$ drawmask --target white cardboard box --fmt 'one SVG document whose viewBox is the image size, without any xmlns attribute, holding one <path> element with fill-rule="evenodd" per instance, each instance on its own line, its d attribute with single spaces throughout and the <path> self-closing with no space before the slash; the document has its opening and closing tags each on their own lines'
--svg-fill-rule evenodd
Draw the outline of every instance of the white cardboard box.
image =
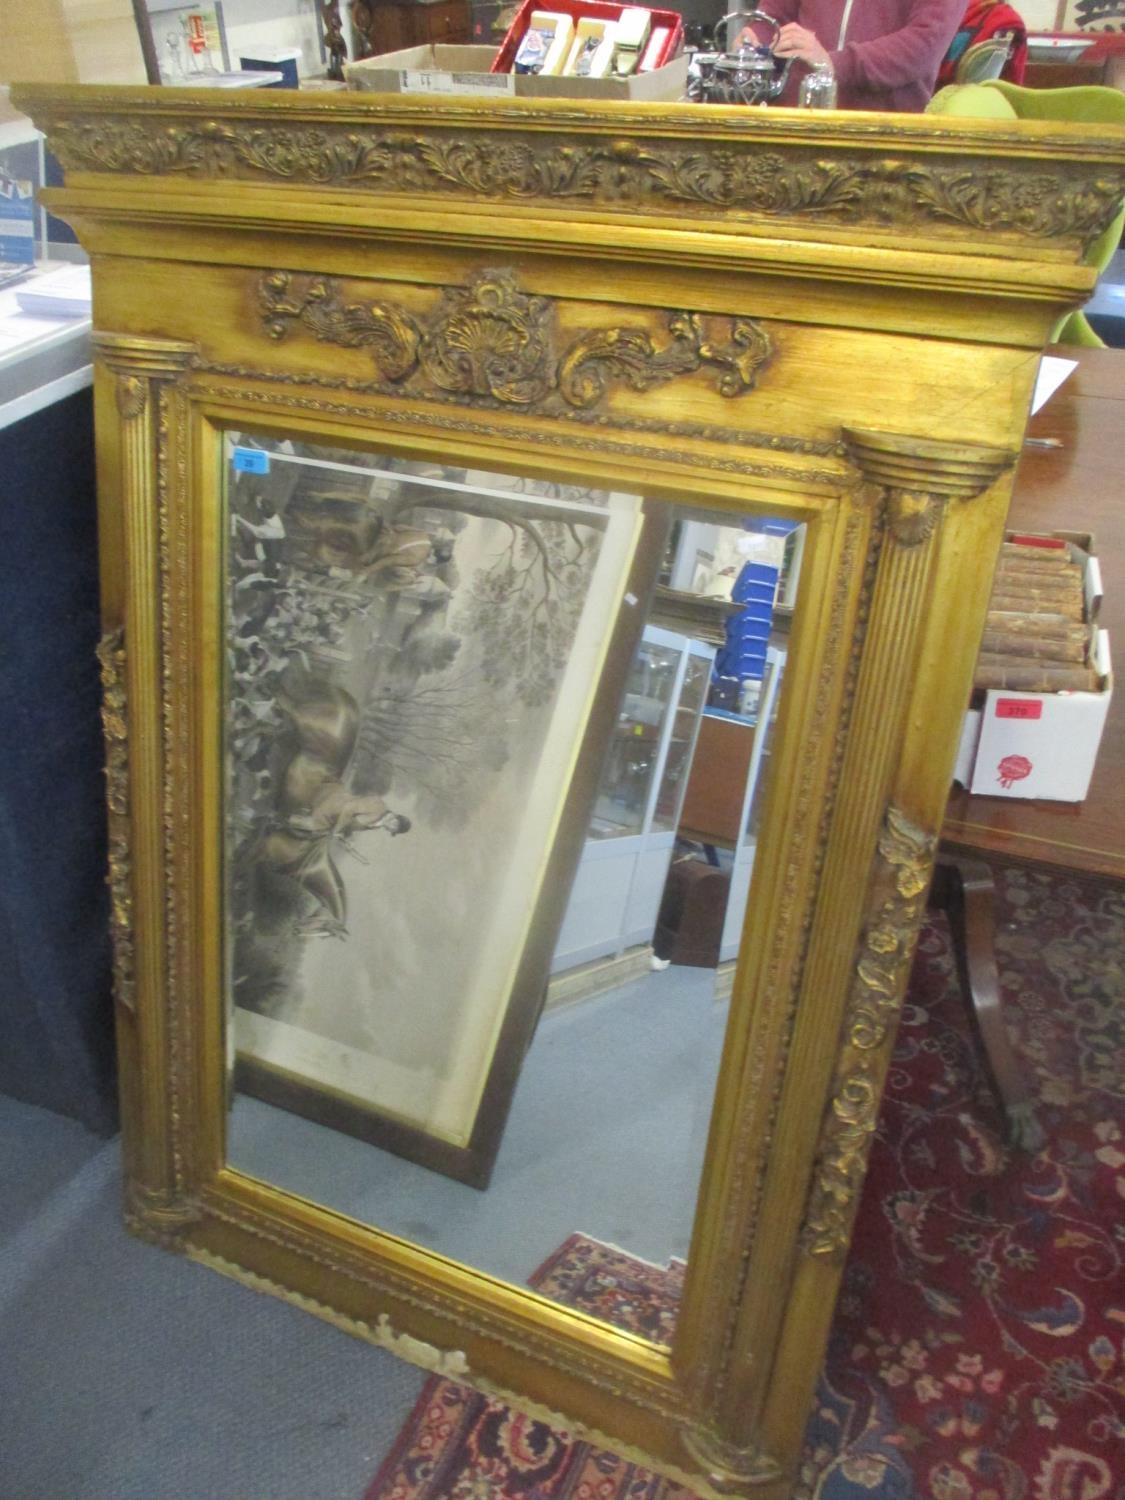
<svg viewBox="0 0 1125 1500">
<path fill-rule="evenodd" d="M 982 707 L 967 712 L 953 778 L 974 794 L 1013 798 L 1079 802 L 1087 795 L 1113 690 L 1108 633 L 1097 628 L 1092 660 L 1100 679 L 1099 690 L 1046 693 L 988 689 Z M 1102 595 L 1100 570 L 1090 537 L 1056 532 L 1086 552 L 1085 585 L 1088 621 L 1095 622 Z"/>
<path fill-rule="evenodd" d="M 375 92 L 503 97 L 573 98 L 672 101 L 683 98 L 686 88 L 688 58 L 683 54 L 662 67 L 643 74 L 602 79 L 490 73 L 495 47 L 440 44 L 422 45 L 347 64 L 344 71 L 348 89 Z"/>
</svg>

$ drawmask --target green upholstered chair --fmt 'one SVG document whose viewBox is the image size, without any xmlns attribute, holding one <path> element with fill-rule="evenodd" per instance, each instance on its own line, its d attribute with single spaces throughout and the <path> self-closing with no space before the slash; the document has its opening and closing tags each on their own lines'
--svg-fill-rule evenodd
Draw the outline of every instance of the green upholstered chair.
<svg viewBox="0 0 1125 1500">
<path fill-rule="evenodd" d="M 996 119 L 1009 118 L 1125 123 L 1125 92 L 1101 86 L 1082 86 L 1053 89 L 1032 89 L 997 80 L 977 84 L 951 85 L 937 92 L 927 107 L 928 113 Z M 1120 212 L 1088 249 L 1085 260 L 1102 274 L 1112 258 L 1125 228 L 1125 201 Z M 1104 344 L 1080 310 L 1067 315 L 1054 330 L 1053 342 L 1099 347 Z"/>
</svg>

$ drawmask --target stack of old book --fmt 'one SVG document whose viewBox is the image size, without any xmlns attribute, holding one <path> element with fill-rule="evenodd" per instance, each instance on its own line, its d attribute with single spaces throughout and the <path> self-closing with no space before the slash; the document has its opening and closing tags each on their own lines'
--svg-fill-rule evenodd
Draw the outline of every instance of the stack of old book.
<svg viewBox="0 0 1125 1500">
<path fill-rule="evenodd" d="M 1087 561 L 1079 548 L 1047 538 L 1030 541 L 1006 541 L 1002 547 L 974 681 L 974 688 L 1033 692 L 1098 691 L 1099 676 L 1092 662 L 1094 631 L 1088 616 L 1085 582 Z"/>
</svg>

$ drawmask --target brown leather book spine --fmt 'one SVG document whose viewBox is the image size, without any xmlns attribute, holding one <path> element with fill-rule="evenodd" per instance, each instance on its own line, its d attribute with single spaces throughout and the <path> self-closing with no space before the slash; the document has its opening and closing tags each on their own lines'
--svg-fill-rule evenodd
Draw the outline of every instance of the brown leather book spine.
<svg viewBox="0 0 1125 1500">
<path fill-rule="evenodd" d="M 1067 691 L 1096 691 L 1098 686 L 1097 674 L 1091 667 L 1079 665 L 1062 665 L 1037 662 L 1015 663 L 1009 658 L 983 653 L 978 659 L 973 686 L 984 689 L 1007 689 L 1017 691 L 1050 692 Z"/>
<path fill-rule="evenodd" d="M 1077 624 L 1063 615 L 1049 612 L 1007 611 L 990 608 L 986 620 L 986 628 L 1013 634 L 1029 634 L 1041 637 L 1085 638 L 1086 626 Z"/>
<path fill-rule="evenodd" d="M 1002 546 L 1000 556 L 1002 560 L 1012 559 L 1053 565 L 1068 564 L 1072 562 L 1070 545 L 1065 544 L 1059 547 L 1038 547 L 1021 543 L 1005 542 Z"/>
<path fill-rule="evenodd" d="M 1030 571 L 1000 567 L 997 572 L 994 587 L 999 588 L 1008 583 L 1024 588 L 1032 589 L 1045 596 L 1054 595 L 1083 598 L 1082 574 L 1072 569 L 1058 572 Z"/>
<path fill-rule="evenodd" d="M 1040 635 L 1028 632 L 1014 632 L 986 627 L 981 644 L 981 651 L 992 655 L 1061 663 L 1082 663 L 1086 662 L 1088 640 L 1084 627 L 1077 627 L 1073 637 L 1054 634 Z"/>
<path fill-rule="evenodd" d="M 1082 623 L 1085 612 L 1083 599 L 1070 600 L 1059 597 L 1045 598 L 1030 591 L 1021 589 L 1010 592 L 995 591 L 990 601 L 990 611 L 1002 611 L 1026 614 L 1039 613 L 1058 615 L 1073 623 Z"/>
</svg>

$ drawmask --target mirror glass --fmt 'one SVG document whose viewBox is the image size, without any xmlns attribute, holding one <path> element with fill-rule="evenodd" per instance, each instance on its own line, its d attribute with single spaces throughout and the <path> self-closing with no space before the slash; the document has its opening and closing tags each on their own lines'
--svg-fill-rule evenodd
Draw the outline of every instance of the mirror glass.
<svg viewBox="0 0 1125 1500">
<path fill-rule="evenodd" d="M 615 491 L 228 431 L 222 452 L 225 507 L 225 900 L 231 1165 L 260 1179 L 663 1344 L 670 1341 L 683 1277 L 734 968 L 747 903 L 801 562 L 803 528 L 759 510 L 710 514 Z"/>
</svg>

